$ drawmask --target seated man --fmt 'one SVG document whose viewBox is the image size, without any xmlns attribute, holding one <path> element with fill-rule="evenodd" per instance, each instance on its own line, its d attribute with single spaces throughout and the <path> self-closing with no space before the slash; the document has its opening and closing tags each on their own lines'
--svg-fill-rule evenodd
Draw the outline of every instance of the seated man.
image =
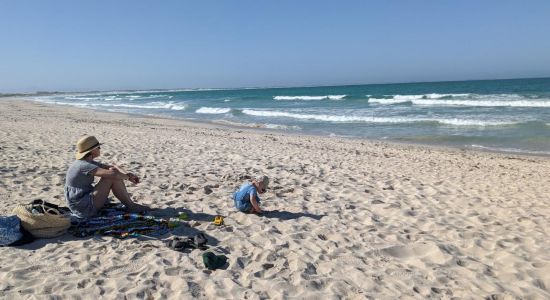
<svg viewBox="0 0 550 300">
<path fill-rule="evenodd" d="M 65 187 L 64 191 L 68 206 L 75 215 L 85 218 L 94 216 L 105 204 L 111 191 L 112 191 L 115 197 L 121 201 L 129 212 L 142 212 L 151 209 L 146 206 L 138 204 L 132 201 L 123 180 L 128 180 L 135 184 L 139 183 L 139 178 L 134 174 L 127 172 L 116 166 L 109 166 L 93 160 L 100 155 L 100 144 L 96 138 L 92 136 L 83 136 L 77 143 L 76 160 L 72 163 L 67 172 Z M 97 184 L 93 187 L 94 175 L 101 178 Z"/>
</svg>

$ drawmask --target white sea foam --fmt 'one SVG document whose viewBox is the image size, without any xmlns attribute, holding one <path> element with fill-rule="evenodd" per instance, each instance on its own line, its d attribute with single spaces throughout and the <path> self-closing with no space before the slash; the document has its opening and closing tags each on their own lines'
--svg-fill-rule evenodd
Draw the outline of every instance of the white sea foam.
<svg viewBox="0 0 550 300">
<path fill-rule="evenodd" d="M 430 99 L 453 98 L 486 98 L 507 99 L 530 98 L 532 98 L 528 96 L 524 96 L 516 94 L 483 94 L 461 93 L 448 93 L 444 94 L 434 93 L 430 93 L 426 94 L 419 94 L 403 95 L 399 94 L 389 95 L 383 95 L 388 99 L 407 99 L 411 100 L 416 99 Z M 367 97 L 371 97 L 371 95 L 366 95 Z"/>
<path fill-rule="evenodd" d="M 98 107 L 105 108 L 123 108 L 146 109 L 161 109 L 180 110 L 184 110 L 187 106 L 185 104 L 177 103 L 169 102 L 171 103 L 158 102 L 154 102 L 147 104 L 137 104 L 115 103 L 85 103 L 73 102 L 51 101 L 40 101 L 44 102 L 61 105 L 65 105 L 81 107 L 100 108 Z"/>
<path fill-rule="evenodd" d="M 302 128 L 298 126 L 294 125 L 285 125 L 275 124 L 265 123 L 267 124 L 261 123 L 244 123 L 225 120 L 214 120 L 213 122 L 215 123 L 233 126 L 245 127 L 260 128 L 272 129 L 283 130 L 301 130 Z"/>
<path fill-rule="evenodd" d="M 64 105 L 80 107 L 93 107 L 94 105 L 89 103 L 85 103 L 69 102 L 52 101 L 36 100 L 37 101 L 51 104 Z"/>
<path fill-rule="evenodd" d="M 141 99 L 139 100 L 148 99 L 165 98 L 166 98 L 170 99 L 174 97 L 173 96 L 169 96 L 165 94 L 152 94 L 154 95 L 142 96 L 126 96 L 129 97 L 137 97 L 134 99 Z"/>
<path fill-rule="evenodd" d="M 187 107 L 187 105 L 183 105 L 173 104 L 172 105 L 168 107 L 168 108 L 172 110 L 176 110 L 180 111 L 181 110 L 185 110 Z"/>
<path fill-rule="evenodd" d="M 192 88 L 170 89 L 164 89 L 142 90 L 120 90 L 108 91 L 86 92 L 75 92 L 65 93 L 64 95 L 96 96 L 117 95 L 149 94 L 162 93 L 166 94 L 167 93 L 190 92 L 215 91 L 223 91 L 242 90 L 246 90 L 265 89 L 261 87 L 253 87 L 251 88 Z"/>
<path fill-rule="evenodd" d="M 433 119 L 433 121 L 443 124 L 459 126 L 495 126 L 510 125 L 517 124 L 517 122 L 494 121 L 477 120 L 459 119 L 455 119 L 457 118 L 453 119 Z M 431 119 L 426 119 L 427 121 L 431 121 Z"/>
<path fill-rule="evenodd" d="M 304 101 L 325 100 L 342 100 L 348 95 L 325 95 L 323 96 L 274 96 L 273 99 L 276 100 L 282 100 L 291 101 L 300 100 Z"/>
<path fill-rule="evenodd" d="M 98 100 L 110 101 L 121 100 L 124 98 L 119 98 L 115 96 L 108 96 L 101 99 L 100 97 Z"/>
<path fill-rule="evenodd" d="M 268 124 L 264 124 L 265 128 L 270 129 L 287 130 L 299 130 L 302 128 L 298 126 L 284 125 L 276 124 L 272 124 L 266 123 Z"/>
<path fill-rule="evenodd" d="M 214 120 L 211 122 L 215 123 L 233 126 L 246 127 L 248 127 L 261 128 L 260 124 L 252 123 L 243 123 L 225 120 L 221 119 L 222 120 Z"/>
<path fill-rule="evenodd" d="M 117 104 L 113 106 L 118 107 L 126 107 L 130 108 L 134 107 L 137 108 L 156 109 L 160 109 L 181 110 L 185 110 L 187 106 L 187 105 L 181 103 L 177 103 L 169 102 L 171 103 L 156 102 L 158 103 L 153 103 L 142 105 L 121 104 Z"/>
<path fill-rule="evenodd" d="M 544 151 L 538 151 L 526 150 L 514 148 L 506 148 L 492 147 L 473 144 L 472 143 L 471 147 L 485 150 L 502 152 L 519 153 L 535 154 L 544 155 L 550 155 L 550 152 Z"/>
<path fill-rule="evenodd" d="M 425 97 L 429 99 L 438 99 L 446 97 L 454 97 L 452 98 L 461 97 L 466 97 L 470 95 L 471 94 L 466 93 L 454 94 L 444 94 L 432 93 L 430 94 L 426 94 Z"/>
<path fill-rule="evenodd" d="M 271 117 L 283 117 L 299 119 L 306 119 L 323 121 L 334 122 L 359 122 L 363 120 L 363 117 L 343 116 L 338 116 L 319 114 L 321 115 L 311 114 L 303 114 L 293 113 L 278 111 L 264 111 L 260 110 L 244 109 L 242 112 L 245 114 L 256 116 Z"/>
<path fill-rule="evenodd" d="M 421 99 L 416 100 L 412 100 L 411 102 L 416 105 L 441 106 L 466 106 L 489 107 L 550 107 L 550 101 L 538 100 L 439 100 Z"/>
<path fill-rule="evenodd" d="M 224 114 L 229 112 L 232 110 L 229 108 L 223 108 L 205 107 L 201 107 L 195 111 L 196 113 L 207 114 Z"/>
<path fill-rule="evenodd" d="M 433 99 L 450 98 L 467 97 L 471 94 L 465 93 L 460 93 L 450 94 L 452 93 L 446 94 L 431 93 L 429 94 L 407 95 L 387 95 L 385 96 L 390 97 L 395 100 L 404 100 L 425 99 Z"/>
<path fill-rule="evenodd" d="M 368 99 L 369 103 L 388 104 L 410 103 L 415 100 L 422 99 L 428 97 L 425 95 L 386 95 L 386 97 L 392 97 L 390 98 L 370 98 Z"/>
<path fill-rule="evenodd" d="M 408 100 L 421 99 L 425 97 L 425 95 L 394 95 L 392 99 L 397 100 Z"/>
<path fill-rule="evenodd" d="M 85 101 L 130 101 L 161 98 L 166 98 L 170 99 L 174 96 L 169 96 L 165 94 L 142 95 L 131 95 L 133 94 L 128 95 L 110 94 L 96 94 L 98 95 L 90 94 L 84 94 L 80 95 L 69 95 L 50 97 L 40 97 L 43 98 L 50 98 L 48 99 L 54 98 L 66 100 Z"/>
<path fill-rule="evenodd" d="M 282 117 L 306 120 L 314 120 L 327 122 L 342 123 L 406 123 L 431 122 L 448 125 L 459 126 L 499 126 L 516 124 L 516 122 L 511 121 L 507 122 L 503 121 L 478 120 L 458 119 L 432 118 L 417 118 L 395 117 L 379 117 L 357 116 L 332 115 L 320 114 L 307 114 L 276 111 L 266 111 L 260 110 L 244 109 L 243 113 L 249 115 L 267 117 Z"/>
<path fill-rule="evenodd" d="M 399 100 L 395 99 L 374 98 L 373 98 L 369 98 L 368 101 L 370 103 L 389 104 L 409 103 L 411 102 L 410 100 L 406 99 Z"/>
<path fill-rule="evenodd" d="M 81 97 L 71 96 L 67 96 L 66 99 L 71 100 L 85 100 L 83 101 L 97 100 L 97 98 L 95 97 Z"/>
<path fill-rule="evenodd" d="M 391 98 L 368 98 L 369 103 L 374 103 L 387 105 L 409 103 L 414 105 L 433 106 L 461 106 L 484 107 L 550 107 L 550 99 L 538 99 L 526 98 L 520 95 L 514 94 L 492 94 L 488 95 L 470 94 L 428 94 L 424 95 L 391 95 Z M 446 99 L 450 97 L 458 99 Z"/>
</svg>

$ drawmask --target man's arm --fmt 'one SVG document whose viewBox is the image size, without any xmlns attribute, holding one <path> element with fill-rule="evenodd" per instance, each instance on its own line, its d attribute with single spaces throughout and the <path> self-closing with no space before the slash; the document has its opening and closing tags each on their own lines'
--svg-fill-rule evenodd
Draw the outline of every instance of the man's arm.
<svg viewBox="0 0 550 300">
<path fill-rule="evenodd" d="M 114 168 L 106 169 L 102 168 L 98 168 L 91 172 L 90 173 L 94 176 L 105 178 L 110 179 L 126 180 L 131 178 L 126 174 L 121 172 Z"/>
<path fill-rule="evenodd" d="M 114 166 L 112 165 L 106 164 L 99 162 L 98 163 L 101 168 L 108 169 Z"/>
<path fill-rule="evenodd" d="M 111 165 L 113 166 L 109 166 L 109 169 L 112 169 L 117 171 L 128 176 L 128 180 L 135 184 L 139 183 L 139 177 L 134 174 L 130 172 L 127 172 L 120 167 L 115 165 Z"/>
</svg>

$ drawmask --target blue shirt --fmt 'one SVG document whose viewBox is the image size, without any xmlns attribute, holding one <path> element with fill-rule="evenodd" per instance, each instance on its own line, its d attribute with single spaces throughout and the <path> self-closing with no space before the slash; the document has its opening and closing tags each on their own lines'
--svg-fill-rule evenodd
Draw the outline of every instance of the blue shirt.
<svg viewBox="0 0 550 300">
<path fill-rule="evenodd" d="M 255 196 L 257 202 L 259 206 L 260 202 L 260 199 L 258 195 L 256 187 L 251 183 L 244 183 L 237 191 L 233 193 L 233 198 L 235 206 L 237 209 L 243 212 L 249 212 L 252 207 L 250 200 L 250 196 Z"/>
</svg>

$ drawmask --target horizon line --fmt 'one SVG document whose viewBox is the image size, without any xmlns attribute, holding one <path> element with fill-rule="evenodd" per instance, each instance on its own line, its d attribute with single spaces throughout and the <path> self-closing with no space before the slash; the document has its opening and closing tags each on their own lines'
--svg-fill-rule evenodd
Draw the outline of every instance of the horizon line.
<svg viewBox="0 0 550 300">
<path fill-rule="evenodd" d="M 546 77 L 528 77 L 506 78 L 476 79 L 454 80 L 415 81 L 397 82 L 365 83 L 357 83 L 336 85 L 332 84 L 322 85 L 315 85 L 295 86 L 291 85 L 287 86 L 274 86 L 256 87 L 252 86 L 246 87 L 220 87 L 198 88 L 160 88 L 162 89 L 155 88 L 108 90 L 98 90 L 76 91 L 49 91 L 17 92 L 0 92 L 0 96 L 36 95 L 41 94 L 60 94 L 79 93 L 77 94 L 92 93 L 139 92 L 144 92 L 151 91 L 158 92 L 162 91 L 167 92 L 202 91 L 225 90 L 263 89 L 274 89 L 297 88 L 307 88 L 330 87 L 343 87 L 367 85 L 381 85 L 404 84 L 434 83 L 457 82 L 483 81 L 506 80 L 537 79 L 550 79 L 550 75 Z"/>
</svg>

